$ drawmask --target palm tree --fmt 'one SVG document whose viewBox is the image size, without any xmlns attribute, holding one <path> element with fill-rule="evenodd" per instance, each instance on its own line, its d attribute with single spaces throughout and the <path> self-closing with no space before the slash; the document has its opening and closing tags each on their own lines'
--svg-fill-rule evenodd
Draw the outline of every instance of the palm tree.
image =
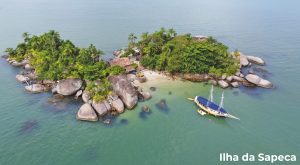
<svg viewBox="0 0 300 165">
<path fill-rule="evenodd" d="M 143 32 L 141 36 L 142 40 L 145 40 L 148 36 L 149 33 L 148 32 L 144 32 L 144 34 Z"/>
<path fill-rule="evenodd" d="M 176 36 L 177 35 L 176 31 L 172 28 L 168 30 L 168 36 L 172 37 L 172 38 Z"/>
<path fill-rule="evenodd" d="M 131 43 L 135 43 L 135 41 L 137 38 L 134 33 L 130 33 L 128 39 Z"/>
<path fill-rule="evenodd" d="M 101 50 L 99 50 L 92 44 L 90 44 L 89 48 L 88 46 L 88 51 L 93 60 L 93 63 L 95 63 L 95 61 L 99 61 L 100 57 L 100 56 L 104 54 Z"/>
<path fill-rule="evenodd" d="M 28 42 L 30 38 L 29 39 L 30 35 L 28 32 L 24 32 L 22 35 L 22 37 L 23 37 L 25 42 Z"/>
</svg>

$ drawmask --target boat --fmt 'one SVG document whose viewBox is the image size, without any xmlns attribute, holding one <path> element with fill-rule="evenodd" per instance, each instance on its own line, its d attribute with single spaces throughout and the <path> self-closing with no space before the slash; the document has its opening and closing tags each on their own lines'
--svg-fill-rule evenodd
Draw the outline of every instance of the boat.
<svg viewBox="0 0 300 165">
<path fill-rule="evenodd" d="M 201 115 L 203 116 L 207 114 L 206 112 L 201 109 L 198 109 L 197 112 Z"/>
<path fill-rule="evenodd" d="M 230 114 L 223 108 L 224 96 L 224 91 L 222 94 L 220 105 L 217 105 L 217 104 L 213 102 L 213 85 L 210 92 L 210 96 L 209 99 L 207 99 L 201 96 L 196 96 L 193 100 L 201 109 L 202 110 L 197 110 L 199 114 L 204 115 L 206 114 L 203 114 L 206 113 L 212 115 L 216 117 L 223 117 L 236 119 L 240 120 L 239 118 L 234 116 Z M 204 111 L 204 113 L 203 112 L 201 111 Z M 192 100 L 191 98 L 190 100 Z"/>
</svg>

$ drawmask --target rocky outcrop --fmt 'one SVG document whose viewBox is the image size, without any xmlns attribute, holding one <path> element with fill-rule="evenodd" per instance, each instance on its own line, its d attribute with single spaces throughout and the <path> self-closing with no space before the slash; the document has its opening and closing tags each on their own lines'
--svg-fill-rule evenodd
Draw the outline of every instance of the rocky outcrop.
<svg viewBox="0 0 300 165">
<path fill-rule="evenodd" d="M 150 108 L 146 105 L 145 104 L 142 108 L 143 113 L 144 112 L 148 112 L 146 113 L 150 112 Z"/>
<path fill-rule="evenodd" d="M 85 103 L 89 103 L 89 102 L 91 98 L 90 94 L 85 90 L 86 91 L 83 91 L 82 95 L 82 99 Z"/>
<path fill-rule="evenodd" d="M 46 85 L 50 85 L 51 86 L 55 84 L 55 81 L 51 80 L 42 80 L 42 83 Z"/>
<path fill-rule="evenodd" d="M 9 63 L 13 66 L 17 67 L 26 66 L 24 65 L 29 64 L 29 60 L 27 59 L 22 60 L 24 61 L 19 62 L 14 60 L 10 60 Z"/>
<path fill-rule="evenodd" d="M 25 90 L 32 93 L 39 93 L 47 91 L 47 89 L 44 85 L 38 84 L 33 84 L 31 85 L 25 86 Z"/>
<path fill-rule="evenodd" d="M 253 56 L 247 56 L 248 61 L 250 61 L 252 63 L 259 65 L 265 65 L 264 59 L 263 61 L 261 58 Z"/>
<path fill-rule="evenodd" d="M 232 76 L 232 80 L 239 81 L 240 82 L 245 81 L 243 78 L 236 76 Z"/>
<path fill-rule="evenodd" d="M 52 94 L 56 94 L 57 92 L 57 86 L 55 86 L 57 85 L 53 86 L 51 90 Z"/>
<path fill-rule="evenodd" d="M 131 109 L 137 104 L 138 98 L 136 89 L 132 86 L 132 85 L 127 79 L 126 75 L 121 75 L 117 76 L 114 76 L 109 78 L 109 79 L 112 83 L 113 90 L 120 98 L 123 102 L 125 104 L 126 108 Z"/>
<path fill-rule="evenodd" d="M 233 78 L 232 76 L 228 76 L 227 78 L 226 76 L 226 80 L 229 82 L 230 82 L 234 79 Z"/>
<path fill-rule="evenodd" d="M 150 92 L 141 90 L 139 90 L 138 93 L 139 93 L 139 97 L 143 100 L 148 100 L 152 98 L 150 97 L 152 97 Z"/>
<path fill-rule="evenodd" d="M 113 100 L 111 103 L 113 109 L 115 110 L 119 113 L 123 113 L 125 108 L 124 109 L 124 105 L 120 98 L 116 98 L 118 99 Z"/>
<path fill-rule="evenodd" d="M 249 65 L 249 60 L 248 62 L 247 56 L 241 53 L 240 54 L 240 64 L 243 68 L 244 67 Z"/>
<path fill-rule="evenodd" d="M 226 88 L 230 85 L 226 82 L 227 81 L 222 80 L 218 81 L 218 84 L 221 86 L 219 87 Z"/>
<path fill-rule="evenodd" d="M 145 76 L 141 76 L 143 77 L 139 77 L 137 78 L 140 83 L 143 83 L 147 81 L 147 80 Z"/>
<path fill-rule="evenodd" d="M 33 71 L 29 71 L 31 72 L 26 72 L 28 73 L 24 74 L 32 80 L 38 79 L 37 78 L 37 76 L 35 72 Z"/>
<path fill-rule="evenodd" d="M 25 70 L 33 70 L 34 69 L 30 64 L 26 64 L 24 67 Z"/>
<path fill-rule="evenodd" d="M 98 102 L 93 101 L 92 103 L 92 106 L 95 110 L 99 116 L 103 116 L 107 114 L 109 110 L 110 112 L 111 108 L 111 107 L 109 103 L 105 100 L 106 101 Z"/>
<path fill-rule="evenodd" d="M 20 82 L 24 83 L 29 80 L 29 78 L 23 75 L 18 75 L 20 74 L 16 75 L 16 80 Z"/>
<path fill-rule="evenodd" d="M 176 75 L 179 77 L 183 78 L 183 79 L 195 82 L 201 82 L 206 81 L 210 79 L 210 76 L 207 74 L 192 74 L 186 73 L 181 75 Z"/>
<path fill-rule="evenodd" d="M 81 96 L 83 92 L 84 91 L 80 90 L 76 92 L 75 97 L 77 98 Z"/>
<path fill-rule="evenodd" d="M 232 82 L 230 83 L 232 87 L 236 88 L 239 87 L 239 83 L 237 82 Z"/>
<path fill-rule="evenodd" d="M 127 79 L 131 82 L 135 81 L 137 78 L 135 74 L 127 74 Z"/>
<path fill-rule="evenodd" d="M 21 62 L 13 61 L 11 63 L 12 66 L 19 67 L 23 66 L 23 64 Z"/>
<path fill-rule="evenodd" d="M 273 86 L 273 85 L 270 81 L 263 79 L 260 77 L 254 74 L 247 74 L 249 75 L 245 75 L 247 76 L 245 77 L 248 82 L 249 80 L 249 82 L 261 87 L 268 88 L 272 88 Z"/>
<path fill-rule="evenodd" d="M 209 83 L 215 86 L 219 83 L 215 80 L 209 80 Z"/>
<path fill-rule="evenodd" d="M 58 82 L 57 87 L 57 93 L 61 94 L 66 96 L 74 94 L 80 89 L 82 85 L 82 81 L 78 79 L 64 79 L 66 80 L 62 80 Z"/>
<path fill-rule="evenodd" d="M 98 117 L 96 113 L 93 109 L 91 105 L 86 103 L 82 105 L 77 113 L 77 114 L 76 118 L 79 120 L 90 121 L 98 121 Z"/>
</svg>

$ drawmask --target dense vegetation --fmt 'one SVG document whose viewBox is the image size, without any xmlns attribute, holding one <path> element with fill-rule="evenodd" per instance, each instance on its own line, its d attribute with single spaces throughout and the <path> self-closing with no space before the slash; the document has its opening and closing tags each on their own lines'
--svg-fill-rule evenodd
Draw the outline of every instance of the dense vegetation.
<svg viewBox="0 0 300 165">
<path fill-rule="evenodd" d="M 147 33 L 142 34 L 139 41 L 135 42 L 137 38 L 134 34 L 130 34 L 128 38 L 129 42 L 127 51 L 124 56 L 131 54 L 135 54 L 133 50 L 135 47 L 140 51 L 141 59 L 141 64 L 145 67 L 150 69 L 154 69 L 162 71 L 167 71 L 171 73 L 209 73 L 217 76 L 221 76 L 222 74 L 226 74 L 230 75 L 235 73 L 238 68 L 238 64 L 236 59 L 231 56 L 228 52 L 228 47 L 210 37 L 207 39 L 200 41 L 195 40 L 190 34 L 179 35 L 172 29 L 166 30 L 162 27 L 160 30 L 155 32 L 151 34 Z"/>
<path fill-rule="evenodd" d="M 61 39 L 59 33 L 55 31 L 50 31 L 38 36 L 33 34 L 32 36 L 27 33 L 23 34 L 24 41 L 18 45 L 15 49 L 11 48 L 7 48 L 6 51 L 11 59 L 13 59 L 17 61 L 21 61 L 25 59 L 29 59 L 31 65 L 35 68 L 35 72 L 40 80 L 41 79 L 58 80 L 68 78 L 77 78 L 87 80 L 92 83 L 86 85 L 89 86 L 89 90 L 93 93 L 95 97 L 100 97 L 97 95 L 106 96 L 109 92 L 109 84 L 107 81 L 107 77 L 110 75 L 115 75 L 123 73 L 124 69 L 120 67 L 108 67 L 105 62 L 101 59 L 102 51 L 97 49 L 92 43 L 88 48 L 81 48 L 77 47 L 70 41 Z M 105 82 L 100 86 L 96 87 L 94 81 L 98 81 Z M 99 85 L 102 83 L 98 83 Z"/>
</svg>

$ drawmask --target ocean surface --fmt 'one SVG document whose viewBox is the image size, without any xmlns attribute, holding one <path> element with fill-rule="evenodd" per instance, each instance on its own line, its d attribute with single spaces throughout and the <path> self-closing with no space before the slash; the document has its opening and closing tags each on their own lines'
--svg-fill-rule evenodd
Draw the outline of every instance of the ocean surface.
<svg viewBox="0 0 300 165">
<path fill-rule="evenodd" d="M 110 58 L 113 50 L 126 46 L 128 33 L 134 32 L 138 35 L 144 32 L 157 30 L 161 27 L 173 28 L 179 33 L 190 33 L 194 35 L 210 35 L 229 46 L 231 51 L 237 49 L 247 54 L 263 57 L 267 64 L 261 74 L 276 85 L 274 89 L 251 88 L 226 89 L 224 106 L 231 113 L 237 116 L 242 120 L 222 119 L 206 116 L 199 116 L 196 111 L 197 107 L 185 98 L 197 95 L 208 96 L 210 86 L 200 83 L 174 81 L 173 83 L 159 84 L 150 101 L 140 102 L 136 108 L 121 115 L 109 127 L 99 122 L 93 123 L 77 121 L 74 117 L 82 102 L 68 98 L 57 104 L 49 104 L 50 93 L 30 95 L 24 91 L 24 85 L 16 82 L 15 77 L 19 69 L 11 67 L 2 58 L 0 61 L 0 165 L 41 165 L 84 164 L 129 165 L 133 164 L 146 165 L 157 165 L 242 164 L 250 164 L 241 162 L 229 163 L 219 162 L 219 154 L 224 152 L 241 155 L 247 153 L 255 155 L 259 153 L 272 154 L 296 154 L 300 160 L 300 84 L 300 0 L 253 0 L 249 1 L 233 0 L 142 0 L 42 0 L 0 0 L 0 51 L 2 55 L 6 47 L 15 47 L 21 40 L 22 33 L 40 34 L 51 29 L 58 30 L 63 38 L 72 40 L 75 44 L 84 47 L 92 43 L 105 52 L 105 58 Z M 161 110 L 155 104 L 164 98 L 169 108 Z M 142 105 L 148 105 L 151 109 L 151 115 L 141 114 Z M 222 90 L 216 87 L 214 97 L 218 103 Z M 300 164 L 298 159 L 295 163 L 280 162 L 277 164 Z M 271 164 L 257 161 L 252 164 Z"/>
</svg>

